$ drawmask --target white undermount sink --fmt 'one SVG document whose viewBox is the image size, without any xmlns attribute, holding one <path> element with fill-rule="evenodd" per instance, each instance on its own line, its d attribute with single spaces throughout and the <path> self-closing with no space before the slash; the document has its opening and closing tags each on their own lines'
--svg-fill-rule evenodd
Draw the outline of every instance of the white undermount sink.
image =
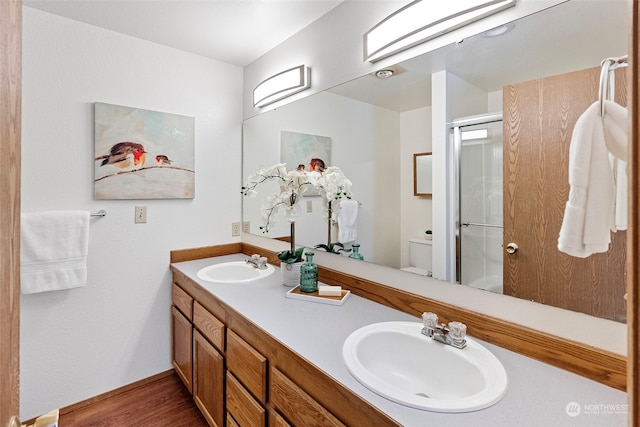
<svg viewBox="0 0 640 427">
<path fill-rule="evenodd" d="M 384 322 L 369 325 L 355 331 L 344 342 L 343 357 L 349 371 L 358 381 L 372 391 L 390 400 L 410 407 L 437 412 L 468 412 L 483 409 L 497 403 L 504 395 L 507 388 L 507 375 L 500 361 L 487 349 L 467 336 L 467 345 L 463 350 L 444 344 L 421 334 L 422 324 L 411 322 Z"/>
<path fill-rule="evenodd" d="M 201 280 L 218 283 L 245 283 L 264 278 L 273 273 L 275 269 L 272 265 L 266 264 L 266 269 L 259 269 L 243 261 L 235 261 L 211 265 L 198 271 L 197 276 Z"/>
</svg>

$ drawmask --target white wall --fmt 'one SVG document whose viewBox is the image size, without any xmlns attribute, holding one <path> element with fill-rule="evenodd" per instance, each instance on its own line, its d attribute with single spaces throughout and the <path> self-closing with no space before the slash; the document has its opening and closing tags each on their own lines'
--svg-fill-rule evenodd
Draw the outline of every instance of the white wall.
<svg viewBox="0 0 640 427">
<path fill-rule="evenodd" d="M 426 230 L 432 228 L 432 199 L 414 196 L 413 167 L 413 153 L 431 152 L 432 148 L 431 133 L 431 121 L 432 107 L 425 107 L 401 113 L 401 169 L 402 173 L 400 190 L 401 200 L 401 267 L 408 267 L 410 263 L 409 238 L 422 238 Z"/>
<path fill-rule="evenodd" d="M 63 209 L 107 210 L 107 217 L 92 220 L 88 264 L 88 284 L 84 288 L 21 296 L 21 419 L 27 419 L 61 406 L 72 404 L 171 368 L 170 357 L 170 291 L 169 250 L 225 243 L 239 239 L 230 237 L 230 222 L 241 220 L 239 187 L 228 183 L 240 183 L 242 98 L 242 68 L 186 53 L 25 7 L 23 37 L 22 212 Z M 192 200 L 93 201 L 93 102 L 104 102 L 196 117 L 196 197 Z M 133 224 L 134 205 L 148 206 L 148 223 Z"/>
</svg>

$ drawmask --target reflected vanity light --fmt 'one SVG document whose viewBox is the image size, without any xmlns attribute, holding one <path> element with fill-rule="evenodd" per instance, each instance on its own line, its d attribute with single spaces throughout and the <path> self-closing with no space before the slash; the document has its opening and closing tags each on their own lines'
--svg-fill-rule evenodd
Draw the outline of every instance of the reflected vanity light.
<svg viewBox="0 0 640 427">
<path fill-rule="evenodd" d="M 489 130 L 485 128 L 483 129 L 469 130 L 461 131 L 461 141 L 475 140 L 484 139 L 488 139 L 489 135 Z"/>
<path fill-rule="evenodd" d="M 256 86 L 253 92 L 253 103 L 254 107 L 263 107 L 302 91 L 311 86 L 311 69 L 305 65 L 302 65 L 283 71 L 268 78 Z"/>
<path fill-rule="evenodd" d="M 491 15 L 515 5 L 516 0 L 451 0 L 439 2 L 416 0 L 390 15 L 375 26 L 364 35 L 364 59 L 372 63 L 380 60 L 454 30 L 468 24 Z"/>
</svg>

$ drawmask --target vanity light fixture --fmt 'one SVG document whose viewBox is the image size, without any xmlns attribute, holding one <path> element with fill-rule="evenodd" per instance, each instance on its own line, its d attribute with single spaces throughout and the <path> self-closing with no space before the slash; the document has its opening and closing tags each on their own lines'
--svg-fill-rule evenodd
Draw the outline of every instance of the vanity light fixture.
<svg viewBox="0 0 640 427">
<path fill-rule="evenodd" d="M 305 65 L 301 65 L 296 67 L 283 71 L 272 76 L 261 82 L 253 91 L 253 106 L 259 108 L 268 105 L 311 87 L 311 69 Z"/>
<path fill-rule="evenodd" d="M 387 17 L 375 26 L 364 35 L 364 59 L 372 63 L 380 60 L 469 24 L 515 5 L 516 0 L 451 0 L 435 2 L 431 1 L 415 0 Z"/>
</svg>

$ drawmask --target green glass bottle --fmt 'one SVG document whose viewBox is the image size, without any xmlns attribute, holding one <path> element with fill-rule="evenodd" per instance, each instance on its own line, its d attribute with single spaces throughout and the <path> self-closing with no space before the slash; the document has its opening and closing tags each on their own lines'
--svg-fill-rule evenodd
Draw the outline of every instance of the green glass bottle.
<svg viewBox="0 0 640 427">
<path fill-rule="evenodd" d="M 364 256 L 359 252 L 360 245 L 357 243 L 353 243 L 352 246 L 353 251 L 349 256 L 349 258 L 351 258 L 359 260 L 364 260 Z"/>
<path fill-rule="evenodd" d="M 313 261 L 314 252 L 306 252 L 305 254 L 306 258 L 306 262 L 302 264 L 300 272 L 300 288 L 302 292 L 311 293 L 317 291 L 318 287 L 318 269 L 317 265 Z"/>
</svg>

